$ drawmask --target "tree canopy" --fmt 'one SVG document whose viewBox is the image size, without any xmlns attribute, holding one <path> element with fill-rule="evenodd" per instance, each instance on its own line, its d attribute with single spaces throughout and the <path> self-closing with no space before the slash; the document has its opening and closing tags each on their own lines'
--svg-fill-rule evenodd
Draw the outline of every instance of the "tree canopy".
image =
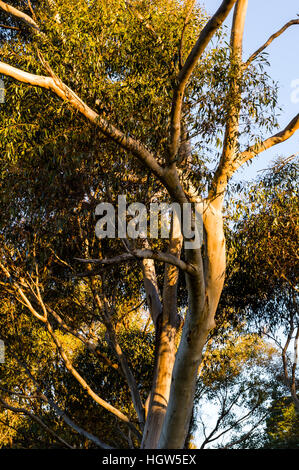
<svg viewBox="0 0 299 470">
<path fill-rule="evenodd" d="M 245 195 L 229 186 L 231 178 L 239 168 L 264 151 L 292 137 L 299 128 L 299 114 L 281 130 L 278 119 L 277 86 L 269 75 L 266 48 L 299 21 L 293 18 L 262 45 L 256 52 L 244 60 L 242 46 L 248 0 L 223 0 L 210 18 L 202 7 L 192 0 L 109 0 L 49 0 L 37 1 L 0 2 L 1 75 L 5 84 L 5 104 L 1 104 L 0 239 L 0 337 L 6 344 L 5 364 L 1 364 L 0 409 L 2 445 L 19 447 L 178 448 L 186 447 L 199 376 L 207 388 L 206 399 L 231 390 L 246 398 L 249 411 L 265 405 L 262 390 L 268 380 L 259 382 L 258 398 L 247 393 L 245 376 L 253 361 L 257 368 L 247 379 L 252 391 L 257 383 L 256 371 L 274 353 L 259 331 L 247 331 L 240 319 L 268 326 L 267 334 L 284 326 L 288 345 L 282 347 L 284 377 L 296 406 L 296 360 L 290 365 L 287 351 L 298 330 L 297 319 L 296 239 L 297 199 L 294 182 L 296 166 L 290 163 L 280 171 L 272 170 Z M 175 213 L 170 214 L 168 238 L 132 237 L 98 238 L 95 229 L 98 219 L 97 207 L 102 202 L 117 207 L 119 195 L 126 195 L 128 204 L 138 202 L 149 208 L 152 203 L 175 203 L 182 211 L 186 205 L 197 205 L 190 219 L 192 234 L 179 230 Z M 202 243 L 198 246 L 191 245 L 198 218 L 202 223 Z M 238 427 L 238 418 L 225 413 L 224 425 Z M 222 26 L 230 12 L 234 12 L 230 32 Z"/>
</svg>

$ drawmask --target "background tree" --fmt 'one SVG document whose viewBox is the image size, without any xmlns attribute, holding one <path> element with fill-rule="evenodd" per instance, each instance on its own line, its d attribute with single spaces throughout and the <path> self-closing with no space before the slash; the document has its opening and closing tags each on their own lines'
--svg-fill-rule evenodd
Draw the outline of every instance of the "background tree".
<svg viewBox="0 0 299 470">
<path fill-rule="evenodd" d="M 192 435 L 196 437 L 199 448 L 235 448 L 260 435 L 264 428 L 264 424 L 267 417 L 272 395 L 279 387 L 270 371 L 277 359 L 277 352 L 275 347 L 264 338 L 253 332 L 248 331 L 246 324 L 240 323 L 238 327 L 229 325 L 225 321 L 218 330 L 208 342 L 198 380 L 193 418 Z"/>
<path fill-rule="evenodd" d="M 295 406 L 298 411 L 297 382 L 296 375 L 299 319 L 298 313 L 298 191 L 296 183 L 298 172 L 298 164 L 296 159 L 290 161 L 278 159 L 274 167 L 269 169 L 251 188 L 246 190 L 243 198 L 236 201 L 235 211 L 236 223 L 230 251 L 232 256 L 227 293 L 224 297 L 226 305 L 230 304 L 245 313 L 246 317 L 255 327 L 273 341 L 281 354 L 283 370 L 282 375 L 292 397 Z"/>
<path fill-rule="evenodd" d="M 298 401 L 297 390 L 298 299 L 297 294 L 298 251 L 296 242 L 298 219 L 298 192 L 296 184 L 298 165 L 294 158 L 279 159 L 253 184 L 246 184 L 234 199 L 229 201 L 227 234 L 229 259 L 227 280 L 216 317 L 218 328 L 213 331 L 207 346 L 202 371 L 198 380 L 196 403 L 206 408 L 206 393 L 213 398 L 211 402 L 220 403 L 215 425 L 204 438 L 201 445 L 219 445 L 226 447 L 293 447 L 298 440 L 296 409 Z M 193 435 L 197 426 L 207 427 L 211 424 L 202 419 L 197 424 L 195 407 L 193 418 Z M 217 373 L 215 384 L 210 385 L 206 391 L 205 377 L 213 377 L 214 369 Z M 248 407 L 248 413 L 242 414 L 241 407 L 236 406 L 239 400 Z M 247 393 L 256 399 L 255 404 L 248 399 Z M 245 431 L 237 431 L 238 420 Z M 246 418 L 252 418 L 252 428 L 246 422 Z M 224 441 L 217 441 L 218 436 L 224 437 Z M 232 412 L 237 408 L 237 418 Z M 269 356 L 263 356 L 268 350 Z M 225 428 L 226 420 L 230 424 Z M 211 354 L 215 361 L 211 362 Z"/>
</svg>

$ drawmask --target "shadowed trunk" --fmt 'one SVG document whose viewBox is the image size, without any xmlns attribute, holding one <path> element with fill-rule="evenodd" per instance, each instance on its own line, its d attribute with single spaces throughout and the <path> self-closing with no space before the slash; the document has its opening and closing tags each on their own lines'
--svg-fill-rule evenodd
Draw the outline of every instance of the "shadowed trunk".
<svg viewBox="0 0 299 470">
<path fill-rule="evenodd" d="M 162 314 L 159 316 L 156 329 L 156 343 L 155 360 L 154 377 L 149 406 L 149 410 L 143 437 L 142 448 L 157 448 L 158 442 L 162 428 L 168 404 L 171 384 L 173 366 L 175 361 L 176 341 L 176 336 L 180 325 L 180 321 L 177 312 L 177 295 L 178 277 L 179 271 L 175 266 L 166 264 L 165 269 L 163 295 L 163 307 Z M 171 233 L 171 237 L 168 252 L 178 257 L 180 256 L 182 244 L 182 237 L 177 235 L 180 233 L 177 217 L 174 217 Z"/>
</svg>

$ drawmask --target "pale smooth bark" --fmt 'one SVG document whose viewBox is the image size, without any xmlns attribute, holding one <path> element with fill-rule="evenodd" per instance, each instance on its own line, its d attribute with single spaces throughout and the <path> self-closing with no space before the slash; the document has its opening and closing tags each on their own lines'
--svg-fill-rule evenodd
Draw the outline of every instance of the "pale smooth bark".
<svg viewBox="0 0 299 470">
<path fill-rule="evenodd" d="M 39 25 L 28 15 L 8 4 L 7 3 L 0 0 L 0 8 L 4 11 L 9 15 L 11 15 L 20 20 L 29 27 L 39 31 Z"/>
<path fill-rule="evenodd" d="M 228 181 L 231 175 L 234 157 L 237 150 L 238 141 L 240 109 L 241 109 L 241 92 L 238 81 L 241 78 L 243 69 L 242 64 L 242 54 L 244 30 L 246 15 L 248 4 L 248 0 L 238 0 L 235 7 L 232 25 L 230 42 L 231 48 L 231 63 L 237 70 L 236 75 L 230 87 L 229 91 L 230 107 L 226 123 L 223 145 L 223 149 L 220 161 L 213 180 L 209 197 L 218 199 L 218 207 L 220 209 Z"/>
<path fill-rule="evenodd" d="M 198 265 L 198 273 L 194 275 L 186 274 L 188 293 L 188 312 L 186 316 L 181 339 L 174 366 L 169 402 L 159 443 L 157 448 L 182 448 L 184 444 L 188 430 L 192 409 L 198 368 L 202 359 L 202 352 L 210 331 L 215 327 L 214 317 L 223 286 L 225 270 L 225 242 L 223 228 L 222 214 L 216 210 L 208 203 L 203 205 L 203 216 L 205 232 L 204 261 L 202 259 L 201 250 L 186 250 L 187 262 Z"/>
<path fill-rule="evenodd" d="M 284 346 L 282 349 L 282 358 L 284 375 L 286 384 L 291 392 L 291 395 L 297 414 L 299 414 L 299 400 L 297 395 L 296 384 L 296 377 L 295 375 L 297 366 L 298 354 L 299 326 L 297 329 L 294 340 L 294 357 L 292 362 L 291 373 L 291 379 L 289 376 L 288 369 L 288 365 L 287 352 L 295 330 L 294 322 L 292 317 L 290 324 L 290 329 Z"/>
<path fill-rule="evenodd" d="M 291 393 L 295 406 L 298 416 L 299 414 L 299 400 L 297 395 L 296 378 L 296 370 L 298 363 L 298 352 L 299 332 L 299 326 L 298 326 L 294 341 L 294 355 L 292 367 L 292 372 L 291 389 Z"/>
<path fill-rule="evenodd" d="M 175 360 L 176 344 L 176 338 L 180 323 L 177 310 L 177 296 L 178 278 L 179 272 L 177 267 L 166 263 L 164 274 L 163 299 L 163 307 L 162 312 L 157 321 L 156 336 L 155 364 L 153 381 L 150 398 L 148 414 L 142 442 L 142 448 L 157 448 L 168 405 L 172 376 L 173 365 Z M 168 250 L 168 254 L 179 258 L 181 253 L 183 239 L 181 234 L 180 223 L 174 213 L 172 221 L 171 233 Z"/>
<path fill-rule="evenodd" d="M 225 240 L 223 228 L 222 208 L 223 194 L 216 193 L 202 204 L 202 212 L 205 234 L 204 252 L 203 259 L 200 250 L 186 250 L 187 260 L 189 264 L 197 266 L 197 275 L 186 274 L 189 298 L 188 303 L 188 311 L 181 340 L 175 361 L 169 403 L 160 439 L 158 444 L 158 448 L 181 448 L 184 444 L 188 432 L 198 371 L 202 358 L 202 352 L 210 331 L 214 328 L 215 324 L 214 318 L 223 287 L 226 263 L 225 256 Z M 222 158 L 218 167 L 226 165 L 232 159 L 236 145 L 239 120 L 239 109 L 240 91 L 234 83 L 231 92 L 236 103 L 232 108 L 227 122 L 226 137 Z M 241 61 L 243 34 L 248 0 L 238 0 L 235 7 L 232 30 L 231 41 L 233 60 Z"/>
<path fill-rule="evenodd" d="M 246 150 L 238 155 L 234 164 L 234 171 L 242 165 L 249 160 L 253 158 L 257 155 L 272 147 L 289 139 L 299 128 L 299 114 L 297 114 L 288 124 L 283 130 L 270 137 L 262 142 L 260 142 L 251 146 Z"/>
<path fill-rule="evenodd" d="M 144 287 L 146 294 L 147 303 L 154 326 L 157 328 L 157 321 L 162 312 L 162 302 L 161 302 L 159 290 L 157 282 L 154 260 L 145 257 L 142 261 L 142 267 Z"/>
</svg>

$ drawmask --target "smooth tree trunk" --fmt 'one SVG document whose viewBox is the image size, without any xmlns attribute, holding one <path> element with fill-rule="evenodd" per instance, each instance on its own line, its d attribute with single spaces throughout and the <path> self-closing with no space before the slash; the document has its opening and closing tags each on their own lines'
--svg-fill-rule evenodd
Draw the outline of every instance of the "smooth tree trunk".
<svg viewBox="0 0 299 470">
<path fill-rule="evenodd" d="M 177 311 L 177 291 L 179 271 L 177 267 L 167 264 L 165 267 L 163 293 L 163 303 L 162 312 L 158 319 L 156 327 L 156 344 L 154 374 L 153 383 L 150 398 L 148 414 L 142 442 L 142 448 L 157 448 L 168 405 L 172 376 L 172 372 L 175 359 L 177 333 L 180 327 L 180 318 Z M 180 257 L 182 245 L 182 237 L 179 222 L 175 214 L 173 214 L 171 233 L 168 252 L 176 257 Z"/>
<path fill-rule="evenodd" d="M 180 343 L 176 356 L 172 377 L 172 381 L 169 402 L 159 442 L 158 448 L 178 449 L 184 446 L 188 431 L 192 412 L 198 369 L 202 360 L 203 350 L 210 332 L 215 326 L 214 317 L 223 287 L 225 271 L 225 242 L 223 230 L 222 215 L 209 206 L 203 210 L 205 232 L 204 255 L 203 259 L 201 249 L 187 251 L 186 255 L 188 262 L 197 267 L 198 271 L 194 277 L 187 273 L 186 278 L 188 293 L 188 309 Z"/>
</svg>

